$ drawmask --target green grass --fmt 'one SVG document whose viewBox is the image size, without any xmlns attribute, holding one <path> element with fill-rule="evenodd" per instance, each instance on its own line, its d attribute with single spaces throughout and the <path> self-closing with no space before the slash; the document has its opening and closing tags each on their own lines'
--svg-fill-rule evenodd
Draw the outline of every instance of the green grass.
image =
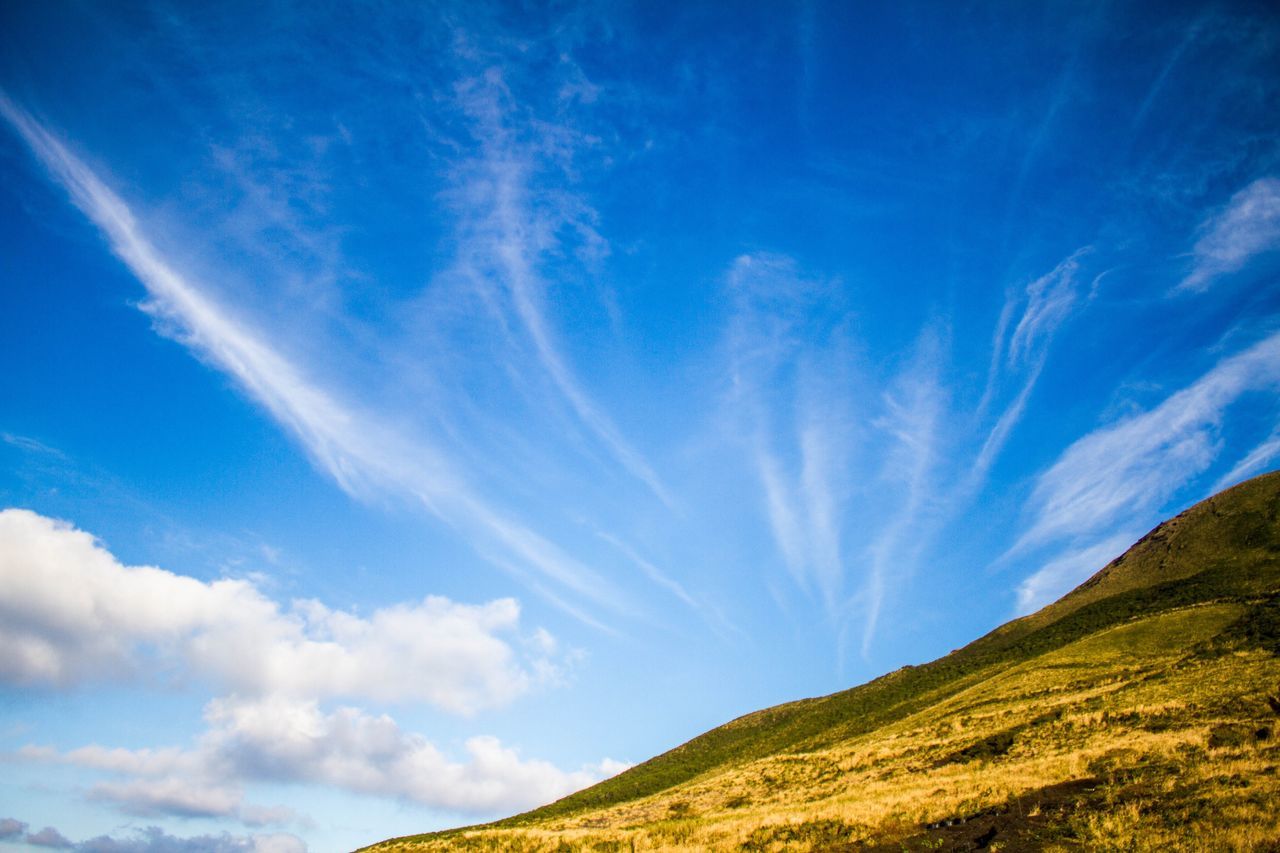
<svg viewBox="0 0 1280 853">
<path fill-rule="evenodd" d="M 897 717 L 907 715 L 963 689 L 968 675 L 986 674 L 1061 647 L 1106 628 L 1149 614 L 1207 601 L 1248 599 L 1280 583 L 1280 472 L 1252 480 L 1200 504 L 1159 527 L 1079 589 L 1036 616 L 1010 624 L 935 662 L 897 671 L 862 686 L 830 696 L 783 705 L 740 718 L 604 782 L 539 809 L 498 823 L 512 825 L 567 815 L 649 795 L 687 781 L 716 768 L 782 752 L 809 751 L 872 730 Z M 1102 599 L 1094 596 L 1112 589 L 1119 590 Z"/>
<path fill-rule="evenodd" d="M 1143 661 L 1195 640 L 1188 652 L 1208 666 L 1213 659 L 1245 649 L 1280 652 L 1280 472 L 1251 480 L 1199 504 L 1159 526 L 1078 589 L 1036 614 L 1008 623 L 963 648 L 929 664 L 902 669 L 855 688 L 820 698 L 789 703 L 742 717 L 595 786 L 538 809 L 489 825 L 494 828 L 533 827 L 647 798 L 761 760 L 826 751 L 968 697 L 1018 674 L 1020 667 L 1034 663 L 1041 679 L 1073 670 L 1072 660 L 1092 660 L 1112 678 L 1133 677 Z M 1015 749 L 1028 732 L 1058 725 L 1055 717 L 1040 716 L 993 729 L 968 744 L 934 759 L 942 764 L 995 760 Z M 786 841 L 763 828 L 753 839 L 759 850 Z M 819 821 L 803 832 L 848 834 L 834 822 Z M 465 829 L 419 837 L 439 841 L 474 829 Z M 1230 606 L 1196 608 L 1213 602 Z"/>
</svg>

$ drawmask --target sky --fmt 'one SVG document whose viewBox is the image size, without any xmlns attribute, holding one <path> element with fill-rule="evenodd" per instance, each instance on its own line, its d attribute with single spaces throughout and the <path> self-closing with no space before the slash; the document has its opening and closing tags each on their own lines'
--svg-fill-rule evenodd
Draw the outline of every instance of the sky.
<svg viewBox="0 0 1280 853">
<path fill-rule="evenodd" d="M 68 3 L 0 3 L 0 825 L 0 850 L 324 852 L 502 816 L 556 799 L 756 708 L 839 690 L 939 656 L 1066 593 L 1166 516 L 1280 462 L 1280 20 L 1266 3 L 851 3 L 433 3 Z"/>
</svg>

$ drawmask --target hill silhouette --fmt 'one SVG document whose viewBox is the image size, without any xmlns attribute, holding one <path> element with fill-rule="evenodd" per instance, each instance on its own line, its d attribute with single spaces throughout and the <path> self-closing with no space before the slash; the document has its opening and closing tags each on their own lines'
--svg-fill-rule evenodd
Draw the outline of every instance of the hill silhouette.
<svg viewBox="0 0 1280 853">
<path fill-rule="evenodd" d="M 792 702 L 743 716 L 614 777 L 549 805 L 488 825 L 391 840 L 368 848 L 381 851 L 443 849 L 824 849 L 1085 849 L 1163 846 L 1178 849 L 1279 849 L 1280 659 L 1280 471 L 1235 486 L 1166 521 L 1066 596 L 931 663 L 902 669 L 830 696 Z"/>
</svg>

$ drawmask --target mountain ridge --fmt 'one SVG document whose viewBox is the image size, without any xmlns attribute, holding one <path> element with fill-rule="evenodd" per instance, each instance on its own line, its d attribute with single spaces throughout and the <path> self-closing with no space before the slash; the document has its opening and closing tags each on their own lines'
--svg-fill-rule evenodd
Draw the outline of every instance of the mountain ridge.
<svg viewBox="0 0 1280 853">
<path fill-rule="evenodd" d="M 1172 649 L 1186 655 L 1228 654 L 1241 649 L 1271 657 L 1259 659 L 1261 669 L 1280 675 L 1275 659 L 1280 639 L 1280 472 L 1271 472 L 1223 491 L 1164 521 L 1075 589 L 1033 614 L 1014 619 L 935 661 L 895 670 L 866 683 L 825 696 L 798 700 L 748 713 L 600 783 L 545 806 L 488 825 L 388 841 L 369 849 L 444 849 L 504 831 L 509 842 L 525 830 L 541 838 L 555 826 L 568 827 L 593 815 L 605 815 L 592 821 L 626 833 L 613 819 L 684 790 L 703 790 L 708 779 L 737 779 L 742 768 L 808 760 L 806 756 L 845 754 L 852 746 L 913 718 L 945 708 L 966 693 L 1018 676 L 1020 666 L 1038 678 L 1035 666 L 1093 638 L 1105 646 L 1110 635 L 1127 626 L 1144 626 L 1173 635 L 1164 646 L 1151 646 L 1153 659 Z M 932 762 L 1003 754 L 1039 718 L 1027 708 L 1027 719 L 965 746 L 933 757 Z M 662 821 L 681 817 L 663 812 Z"/>
</svg>

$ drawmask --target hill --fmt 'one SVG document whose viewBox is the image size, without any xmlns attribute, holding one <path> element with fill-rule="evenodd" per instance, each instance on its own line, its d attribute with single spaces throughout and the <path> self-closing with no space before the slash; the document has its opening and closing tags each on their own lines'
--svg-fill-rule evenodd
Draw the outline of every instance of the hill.
<svg viewBox="0 0 1280 853">
<path fill-rule="evenodd" d="M 1280 658 L 1280 471 L 1240 484 L 1164 522 L 1071 593 L 1035 614 L 1012 621 L 945 657 L 829 696 L 792 702 L 741 717 L 593 787 L 532 811 L 493 824 L 390 840 L 366 850 L 637 850 L 666 849 L 785 850 L 1065 849 L 1280 849 Z"/>
</svg>

